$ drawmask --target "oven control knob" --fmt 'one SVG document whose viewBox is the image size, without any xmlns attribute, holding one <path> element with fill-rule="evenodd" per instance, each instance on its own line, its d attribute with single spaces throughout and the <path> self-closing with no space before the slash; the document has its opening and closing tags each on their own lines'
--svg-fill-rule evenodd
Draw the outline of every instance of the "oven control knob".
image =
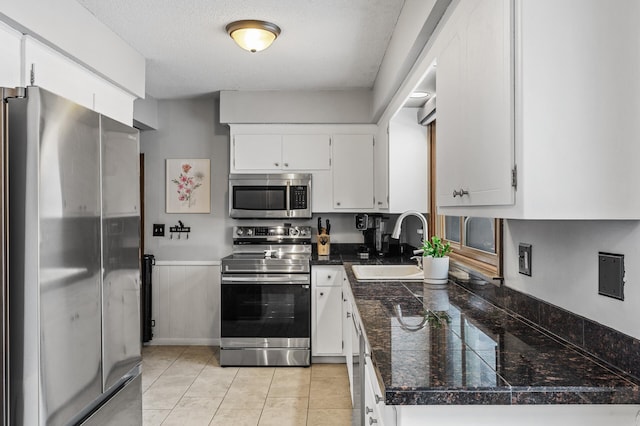
<svg viewBox="0 0 640 426">
<path fill-rule="evenodd" d="M 248 236 L 252 236 L 253 234 L 253 229 L 250 228 L 246 230 L 246 235 Z"/>
<path fill-rule="evenodd" d="M 304 229 L 300 230 L 300 236 L 305 237 L 306 237 L 308 233 L 306 229 L 302 228 Z"/>
<path fill-rule="evenodd" d="M 239 228 L 236 230 L 236 234 L 239 236 L 242 236 L 244 234 L 244 230 L 243 228 Z"/>
<path fill-rule="evenodd" d="M 294 236 L 292 237 L 298 236 L 299 232 L 298 228 L 290 228 L 289 233 L 290 236 Z"/>
</svg>

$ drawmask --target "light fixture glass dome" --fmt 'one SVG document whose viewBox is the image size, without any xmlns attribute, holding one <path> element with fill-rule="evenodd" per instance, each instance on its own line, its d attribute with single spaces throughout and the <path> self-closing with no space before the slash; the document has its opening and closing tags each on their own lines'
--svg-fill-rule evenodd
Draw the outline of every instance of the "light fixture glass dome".
<svg viewBox="0 0 640 426">
<path fill-rule="evenodd" d="M 269 47 L 281 32 L 280 28 L 275 24 L 258 20 L 243 20 L 233 22 L 227 25 L 226 29 L 228 33 L 240 47 L 253 53 L 261 51 Z"/>
</svg>

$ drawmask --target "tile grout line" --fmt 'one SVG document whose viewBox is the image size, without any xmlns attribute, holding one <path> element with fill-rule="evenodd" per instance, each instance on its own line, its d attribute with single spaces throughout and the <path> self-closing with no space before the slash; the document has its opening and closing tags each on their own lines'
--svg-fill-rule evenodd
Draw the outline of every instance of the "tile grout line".
<svg viewBox="0 0 640 426">
<path fill-rule="evenodd" d="M 181 355 L 178 355 L 156 378 L 152 381 L 147 388 L 143 393 L 143 394 L 147 392 L 153 385 L 175 362 L 179 357 Z M 184 352 L 185 349 L 181 350 Z"/>
<path fill-rule="evenodd" d="M 259 426 L 260 422 L 262 419 L 264 413 L 264 409 L 266 405 L 266 401 L 267 399 L 272 386 L 275 375 L 275 369 L 274 367 L 273 373 L 271 377 L 271 382 L 270 380 L 269 386 L 267 390 L 267 393 L 263 402 L 263 403 L 260 415 L 258 419 L 258 421 L 257 426 Z"/>
</svg>

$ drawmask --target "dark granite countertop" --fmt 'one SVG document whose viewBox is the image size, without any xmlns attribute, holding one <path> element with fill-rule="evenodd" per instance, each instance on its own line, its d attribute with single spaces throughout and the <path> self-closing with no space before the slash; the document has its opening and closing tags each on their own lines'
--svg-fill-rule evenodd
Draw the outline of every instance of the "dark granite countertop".
<svg viewBox="0 0 640 426">
<path fill-rule="evenodd" d="M 420 282 L 359 282 L 352 273 L 351 263 L 400 263 L 409 261 L 408 257 L 361 260 L 355 255 L 337 253 L 330 259 L 313 258 L 313 265 L 335 265 L 344 264 L 364 329 L 371 348 L 371 354 L 387 404 L 404 405 L 443 404 L 640 404 L 640 382 L 572 345 L 535 326 L 531 325 L 473 293 L 472 288 L 452 282 L 444 289 L 433 289 Z"/>
</svg>

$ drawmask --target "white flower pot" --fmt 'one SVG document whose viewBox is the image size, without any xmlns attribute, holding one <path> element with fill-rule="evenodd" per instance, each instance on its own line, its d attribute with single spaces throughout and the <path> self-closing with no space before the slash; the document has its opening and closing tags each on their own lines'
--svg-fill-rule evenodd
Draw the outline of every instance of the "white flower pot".
<svg viewBox="0 0 640 426">
<path fill-rule="evenodd" d="M 448 282 L 449 257 L 436 258 L 429 256 L 423 258 L 423 262 L 424 282 L 429 284 L 440 285 L 446 285 Z"/>
</svg>

